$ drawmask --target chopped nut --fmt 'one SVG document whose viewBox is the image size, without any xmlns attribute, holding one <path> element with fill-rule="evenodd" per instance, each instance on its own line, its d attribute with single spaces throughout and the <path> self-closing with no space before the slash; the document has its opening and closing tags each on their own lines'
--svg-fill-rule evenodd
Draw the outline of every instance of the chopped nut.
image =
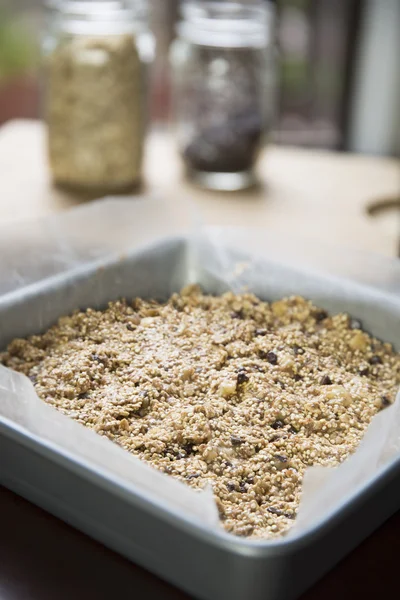
<svg viewBox="0 0 400 600">
<path fill-rule="evenodd" d="M 218 457 L 218 453 L 215 448 L 208 448 L 203 452 L 203 456 L 204 460 L 208 463 L 210 463 L 213 461 Z"/>
<path fill-rule="evenodd" d="M 222 381 L 219 388 L 220 394 L 223 397 L 228 397 L 236 393 L 236 382 L 227 380 L 223 381 Z"/>
<path fill-rule="evenodd" d="M 144 327 L 151 327 L 155 325 L 155 321 L 153 317 L 144 317 L 143 319 L 142 317 L 140 324 Z"/>
<path fill-rule="evenodd" d="M 368 338 L 366 334 L 360 331 L 356 331 L 356 332 L 352 337 L 349 342 L 350 347 L 354 350 L 364 350 L 367 348 Z"/>
</svg>

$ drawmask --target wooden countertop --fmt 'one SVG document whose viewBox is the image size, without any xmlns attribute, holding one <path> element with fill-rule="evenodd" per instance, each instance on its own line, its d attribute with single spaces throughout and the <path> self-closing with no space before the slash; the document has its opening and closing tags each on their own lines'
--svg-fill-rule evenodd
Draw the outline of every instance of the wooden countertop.
<svg viewBox="0 0 400 600">
<path fill-rule="evenodd" d="M 312 239 L 336 242 L 386 255 L 394 255 L 398 245 L 398 219 L 392 212 L 374 220 L 366 215 L 367 203 L 398 194 L 400 186 L 399 165 L 393 160 L 314 152 L 289 148 L 269 148 L 263 156 L 260 165 L 261 186 L 255 190 L 233 194 L 209 193 L 196 189 L 182 181 L 180 165 L 168 135 L 154 132 L 149 142 L 146 160 L 146 190 L 161 193 L 166 202 L 185 202 L 188 197 L 195 199 L 207 223 L 274 227 L 277 232 L 294 233 L 300 230 Z M 136 597 L 182 600 L 189 597 L 6 490 L 0 488 L 0 597 L 9 600 L 49 600 L 121 598 L 131 594 Z M 53 189 L 50 184 L 44 153 L 44 131 L 41 123 L 29 121 L 15 121 L 0 129 L 0 224 L 63 210 L 77 203 L 76 199 Z M 397 557 L 400 550 L 400 513 L 398 513 L 354 551 L 305 595 L 301 600 L 374 598 L 397 585 Z"/>
<path fill-rule="evenodd" d="M 271 147 L 264 152 L 259 165 L 261 184 L 259 188 L 232 194 L 203 191 L 183 181 L 180 162 L 168 134 L 157 132 L 150 137 L 145 160 L 145 192 L 158 193 L 166 202 L 183 203 L 189 198 L 195 201 L 207 223 L 221 225 L 266 226 L 290 235 L 300 231 L 310 239 L 326 240 L 386 255 L 395 255 L 398 245 L 399 223 L 397 215 L 389 212 L 374 218 L 367 215 L 366 208 L 369 203 L 399 194 L 400 185 L 400 168 L 397 160 L 277 147 Z M 76 204 L 77 199 L 53 188 L 50 183 L 45 154 L 45 132 L 41 123 L 33 121 L 14 121 L 0 128 L 0 222 L 42 215 L 65 209 Z"/>
</svg>

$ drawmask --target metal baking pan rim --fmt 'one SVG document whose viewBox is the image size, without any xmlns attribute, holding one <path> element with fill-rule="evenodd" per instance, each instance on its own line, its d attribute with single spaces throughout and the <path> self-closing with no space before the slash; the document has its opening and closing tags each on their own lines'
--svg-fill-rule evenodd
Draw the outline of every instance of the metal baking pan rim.
<svg viewBox="0 0 400 600">
<path fill-rule="evenodd" d="M 259 558 L 296 551 L 309 544 L 319 537 L 323 536 L 348 514 L 353 512 L 371 496 L 397 475 L 400 469 L 400 456 L 396 457 L 361 486 L 345 497 L 331 513 L 317 520 L 303 532 L 297 533 L 289 538 L 280 538 L 272 540 L 252 540 L 237 537 L 221 529 L 213 529 L 191 520 L 170 507 L 165 506 L 153 499 L 139 488 L 106 470 L 64 449 L 53 442 L 40 438 L 14 422 L 0 415 L 0 435 L 5 435 L 34 452 L 43 455 L 62 466 L 104 488 L 113 488 L 113 492 L 127 500 L 139 503 L 142 509 L 157 515 L 165 520 L 208 543 L 237 555 Z"/>
</svg>

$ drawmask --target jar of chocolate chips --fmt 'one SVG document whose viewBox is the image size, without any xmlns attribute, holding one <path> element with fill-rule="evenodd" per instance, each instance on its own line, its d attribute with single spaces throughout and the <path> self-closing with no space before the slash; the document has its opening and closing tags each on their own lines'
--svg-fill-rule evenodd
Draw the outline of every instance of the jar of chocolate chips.
<svg viewBox="0 0 400 600">
<path fill-rule="evenodd" d="M 173 70 L 173 99 L 174 123 L 179 149 L 184 161 L 189 178 L 206 188 L 224 190 L 237 190 L 252 186 L 255 181 L 254 168 L 261 148 L 271 128 L 274 81 L 272 31 L 273 11 L 270 2 L 239 3 L 235 2 L 200 2 L 191 1 L 182 3 L 182 18 L 177 27 L 177 39 L 170 50 Z"/>
<path fill-rule="evenodd" d="M 98 196 L 110 193 L 128 192 L 140 182 L 147 107 L 147 67 L 153 56 L 154 41 L 148 25 L 147 0 L 47 0 L 47 26 L 43 39 L 43 55 L 45 82 L 43 98 L 45 120 L 47 124 L 48 157 L 52 178 L 56 184 L 89 196 Z"/>
</svg>

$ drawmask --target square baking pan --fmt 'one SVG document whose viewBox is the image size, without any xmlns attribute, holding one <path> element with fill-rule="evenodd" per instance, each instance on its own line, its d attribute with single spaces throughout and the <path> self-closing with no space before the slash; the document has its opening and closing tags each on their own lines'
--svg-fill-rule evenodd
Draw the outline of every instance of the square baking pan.
<svg viewBox="0 0 400 600">
<path fill-rule="evenodd" d="M 179 513 L 152 501 L 139 486 L 127 485 L 124 481 L 84 459 L 76 452 L 67 451 L 57 444 L 41 438 L 14 422 L 0 415 L 0 483 L 123 555 L 200 599 L 261 600 L 279 600 L 296 598 L 400 507 L 400 458 L 393 459 L 358 490 L 351 490 L 328 516 L 316 522 L 302 533 L 272 541 L 249 540 L 226 533 L 223 529 L 204 527 Z M 194 278 L 208 293 L 221 293 L 229 287 L 225 279 L 218 276 L 218 269 L 210 269 L 206 252 L 193 273 L 189 240 L 183 237 L 166 240 L 99 265 L 94 263 L 45 280 L 0 297 L 0 348 L 4 348 L 11 339 L 44 331 L 60 317 L 78 308 L 105 306 L 112 299 L 138 296 L 164 299 Z M 305 295 L 328 311 L 344 311 L 361 318 L 366 329 L 376 336 L 398 344 L 400 340 L 400 301 L 396 297 L 336 279 L 309 273 L 271 261 L 263 261 L 263 274 L 250 289 L 266 301 L 294 293 Z M 249 258 L 239 253 L 234 259 L 240 261 Z"/>
</svg>

